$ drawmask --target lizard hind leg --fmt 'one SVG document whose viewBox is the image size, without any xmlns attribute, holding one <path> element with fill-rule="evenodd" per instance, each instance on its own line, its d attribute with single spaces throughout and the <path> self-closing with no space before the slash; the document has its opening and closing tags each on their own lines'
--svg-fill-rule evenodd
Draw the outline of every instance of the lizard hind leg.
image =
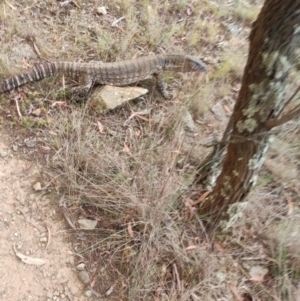
<svg viewBox="0 0 300 301">
<path fill-rule="evenodd" d="M 93 87 L 94 81 L 93 77 L 86 73 L 84 74 L 79 75 L 78 80 L 79 86 L 75 87 L 71 89 L 69 95 L 72 100 L 76 102 L 79 102 L 87 100 L 88 97 L 92 87 Z"/>
<path fill-rule="evenodd" d="M 154 75 L 156 79 L 157 88 L 161 95 L 166 99 L 171 99 L 172 97 L 168 92 L 166 89 L 163 79 L 163 75 L 162 72 L 158 72 L 160 73 L 155 73 Z"/>
</svg>

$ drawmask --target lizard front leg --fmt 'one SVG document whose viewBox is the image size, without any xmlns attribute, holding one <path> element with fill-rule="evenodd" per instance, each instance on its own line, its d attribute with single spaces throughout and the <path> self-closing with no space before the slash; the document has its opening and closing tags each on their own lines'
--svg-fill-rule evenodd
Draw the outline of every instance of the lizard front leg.
<svg viewBox="0 0 300 301">
<path fill-rule="evenodd" d="M 163 79 L 163 73 L 162 71 L 154 74 L 155 79 L 156 77 L 156 82 L 157 88 L 158 90 L 165 99 L 170 99 L 172 97 L 168 92 L 166 89 Z"/>
<path fill-rule="evenodd" d="M 86 74 L 83 74 L 79 75 L 78 82 L 79 80 L 79 86 L 77 87 L 72 88 L 69 94 L 71 99 L 77 102 L 79 102 L 87 99 L 90 91 L 94 83 L 94 79 L 91 75 L 84 73 Z"/>
</svg>

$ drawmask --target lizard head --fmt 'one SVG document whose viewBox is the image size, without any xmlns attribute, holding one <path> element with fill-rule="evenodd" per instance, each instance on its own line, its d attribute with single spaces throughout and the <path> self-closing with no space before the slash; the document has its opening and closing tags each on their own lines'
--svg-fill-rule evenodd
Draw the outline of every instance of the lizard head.
<svg viewBox="0 0 300 301">
<path fill-rule="evenodd" d="M 199 59 L 195 57 L 186 55 L 187 56 L 177 55 L 169 55 L 165 60 L 165 66 L 164 64 L 165 70 L 167 70 L 181 72 L 190 72 L 199 71 L 206 72 L 207 68 L 205 64 Z"/>
<path fill-rule="evenodd" d="M 205 72 L 209 69 L 207 67 L 203 62 L 203 61 L 195 57 L 190 56 L 186 56 L 186 58 L 183 64 L 183 69 L 185 70 L 181 72 L 185 72 L 200 71 Z"/>
</svg>

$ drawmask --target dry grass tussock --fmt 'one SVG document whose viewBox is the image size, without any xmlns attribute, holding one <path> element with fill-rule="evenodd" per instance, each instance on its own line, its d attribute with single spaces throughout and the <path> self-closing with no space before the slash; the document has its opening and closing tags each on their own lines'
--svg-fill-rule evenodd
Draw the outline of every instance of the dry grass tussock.
<svg viewBox="0 0 300 301">
<path fill-rule="evenodd" d="M 300 213 L 295 203 L 299 200 L 295 192 L 300 186 L 292 179 L 284 178 L 270 166 L 263 171 L 260 183 L 249 199 L 247 206 L 233 215 L 231 227 L 217 233 L 214 242 L 209 241 L 189 199 L 181 197 L 188 189 L 198 164 L 209 150 L 202 146 L 214 136 L 220 137 L 230 114 L 236 98 L 247 53 L 247 36 L 250 30 L 249 26 L 259 8 L 258 1 L 134 1 L 113 0 L 106 4 L 108 15 L 98 15 L 99 1 L 43 1 L 38 3 L 34 0 L 8 1 L 0 3 L 0 46 L 1 78 L 21 70 L 41 57 L 54 61 L 63 60 L 80 62 L 93 60 L 114 61 L 154 53 L 186 53 L 203 58 L 211 70 L 203 77 L 178 74 L 165 75 L 174 99 L 170 102 L 162 102 L 154 91 L 142 101 L 130 103 L 103 116 L 96 116 L 83 105 L 69 103 L 63 107 L 51 106 L 57 101 L 66 101 L 60 79 L 49 79 L 27 86 L 19 94 L 20 118 L 16 112 L 14 100 L 10 104 L 5 95 L 0 98 L 1 112 L 0 124 L 12 133 L 36 135 L 43 146 L 51 149 L 45 165 L 45 181 L 51 180 L 57 192 L 64 197 L 67 212 L 73 222 L 82 217 L 98 220 L 96 231 L 86 232 L 74 230 L 74 251 L 81 254 L 88 261 L 87 269 L 94 282 L 94 289 L 108 300 L 292 300 L 297 300 L 299 273 L 297 261 L 297 239 L 286 240 L 286 231 L 295 233 L 291 229 Z M 277 139 L 287 141 L 299 149 L 299 128 L 294 123 Z M 293 156 L 275 153 L 269 159 L 275 158 L 290 168 L 299 166 L 299 152 L 293 151 Z M 267 274 L 260 278 L 250 270 L 256 266 L 267 268 Z M 40 117 L 33 117 L 29 112 L 39 107 L 43 113 Z M 132 113 L 146 110 L 150 113 L 130 118 Z M 193 116 L 193 130 L 189 124 L 187 116 Z M 112 23 L 123 16 L 126 17 L 112 28 Z M 195 194 L 202 194 L 200 188 L 195 188 Z M 30 130 L 20 131 L 19 125 Z M 106 295 L 111 287 L 112 293 Z"/>
<path fill-rule="evenodd" d="M 190 252 L 185 248 L 198 246 L 201 229 L 193 223 L 187 223 L 187 219 L 179 210 L 183 204 L 178 197 L 184 187 L 184 179 L 187 175 L 188 163 L 179 167 L 178 162 L 184 160 L 182 145 L 186 140 L 182 122 L 173 123 L 171 119 L 167 120 L 171 125 L 166 132 L 157 125 L 144 127 L 144 134 L 139 134 L 140 120 L 132 120 L 126 127 L 109 116 L 100 119 L 105 131 L 101 135 L 90 118 L 79 111 L 74 111 L 68 118 L 63 114 L 54 130 L 57 135 L 49 138 L 58 151 L 53 160 L 58 183 L 64 191 L 68 190 L 68 201 L 71 210 L 81 205 L 82 215 L 99 219 L 99 227 L 87 245 L 85 241 L 80 248 L 83 253 L 93 251 L 94 256 L 100 256 L 105 265 L 110 264 L 121 273 L 128 288 L 128 300 L 152 295 L 159 290 L 168 291 L 168 298 L 172 300 L 187 289 L 193 290 L 195 284 L 210 278 L 208 273 L 215 268 L 207 265 L 207 258 L 211 256 L 205 250 L 197 249 Z M 172 281 L 177 273 L 178 281 Z"/>
</svg>

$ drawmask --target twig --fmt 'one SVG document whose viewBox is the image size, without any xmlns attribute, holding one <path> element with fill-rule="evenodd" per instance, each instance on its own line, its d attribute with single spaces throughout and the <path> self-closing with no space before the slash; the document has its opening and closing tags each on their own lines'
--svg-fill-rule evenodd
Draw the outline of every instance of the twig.
<svg viewBox="0 0 300 301">
<path fill-rule="evenodd" d="M 208 245 L 211 246 L 212 244 L 212 239 L 209 238 L 211 237 L 209 237 L 204 224 L 199 215 L 197 212 L 198 211 L 194 212 L 197 220 L 198 220 L 200 227 L 201 227 L 206 239 Z"/>
<path fill-rule="evenodd" d="M 48 237 L 47 244 L 44 251 L 46 251 L 49 245 L 50 245 L 51 239 L 51 231 L 47 224 L 45 224 L 45 226 L 47 229 L 48 233 Z"/>
<path fill-rule="evenodd" d="M 35 43 L 35 37 L 30 35 L 29 34 L 26 38 L 26 41 L 32 46 L 34 51 L 38 57 L 39 58 L 41 59 L 42 57 L 40 52 L 36 44 Z M 29 67 L 27 63 L 26 62 L 27 67 Z"/>
<path fill-rule="evenodd" d="M 19 105 L 17 97 L 13 98 L 15 99 L 16 106 L 19 117 L 22 118 L 22 115 L 19 108 Z"/>
<path fill-rule="evenodd" d="M 111 25 L 112 27 L 116 27 L 118 23 L 124 19 L 125 19 L 125 16 L 123 16 L 113 22 L 112 23 Z"/>
<path fill-rule="evenodd" d="M 300 116 L 300 106 L 297 110 L 296 108 L 280 118 L 276 119 L 274 119 L 266 121 L 265 125 L 268 129 L 272 129 L 272 128 L 283 124 L 287 122 Z"/>
<path fill-rule="evenodd" d="M 16 10 L 16 8 L 6 0 L 4 1 L 11 9 Z"/>
<path fill-rule="evenodd" d="M 176 264 L 174 262 L 173 264 L 173 271 L 175 275 L 178 289 L 179 292 L 182 292 L 181 283 L 179 275 Z"/>
<path fill-rule="evenodd" d="M 73 223 L 69 217 L 69 216 L 65 208 L 63 208 L 63 214 L 67 222 L 72 229 L 76 230 L 76 227 Z"/>
<path fill-rule="evenodd" d="M 286 102 L 285 104 L 279 112 L 278 115 L 280 115 L 286 106 L 293 100 L 300 90 L 300 84 L 297 89 L 295 91 Z"/>
<path fill-rule="evenodd" d="M 16 207 L 16 210 L 20 211 L 24 217 L 26 223 L 31 225 L 37 229 L 41 232 L 43 231 L 43 229 L 29 219 L 22 209 L 18 207 Z"/>
<path fill-rule="evenodd" d="M 132 110 L 131 114 L 128 119 L 124 122 L 123 126 L 126 126 L 131 119 L 135 117 L 137 117 L 141 118 L 142 117 L 138 115 L 148 115 L 151 111 L 151 109 L 147 109 L 149 110 L 146 110 L 138 112 L 133 112 Z"/>
</svg>

